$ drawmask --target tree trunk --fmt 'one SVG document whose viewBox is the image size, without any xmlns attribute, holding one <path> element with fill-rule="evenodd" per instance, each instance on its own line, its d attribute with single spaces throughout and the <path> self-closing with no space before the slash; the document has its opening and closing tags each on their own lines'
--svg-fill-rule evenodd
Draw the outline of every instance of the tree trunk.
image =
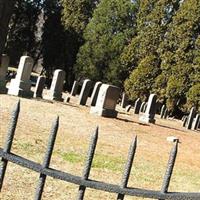
<svg viewBox="0 0 200 200">
<path fill-rule="evenodd" d="M 1 57 L 1 56 L 4 50 L 7 36 L 9 22 L 11 17 L 12 13 L 16 0 L 0 0 L 0 59 Z"/>
</svg>

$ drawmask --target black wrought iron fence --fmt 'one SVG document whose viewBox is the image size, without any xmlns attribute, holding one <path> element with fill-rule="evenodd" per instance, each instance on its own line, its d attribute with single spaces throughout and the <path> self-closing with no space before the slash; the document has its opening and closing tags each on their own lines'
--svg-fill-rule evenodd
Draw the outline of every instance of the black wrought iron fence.
<svg viewBox="0 0 200 200">
<path fill-rule="evenodd" d="M 43 162 L 44 163 L 40 164 L 24 158 L 11 152 L 11 149 L 19 114 L 20 110 L 20 103 L 19 101 L 12 113 L 7 135 L 5 143 L 3 148 L 0 148 L 0 155 L 2 164 L 0 170 L 0 192 L 2 188 L 8 162 L 11 162 L 23 167 L 27 168 L 39 173 L 39 178 L 34 198 L 36 200 L 42 199 L 42 195 L 45 184 L 46 178 L 47 176 L 62 180 L 71 183 L 78 185 L 79 187 L 78 189 L 77 200 L 81 200 L 84 199 L 84 195 L 87 188 L 91 188 L 96 190 L 100 190 L 108 192 L 115 193 L 117 200 L 123 200 L 126 195 L 131 196 L 164 200 L 164 199 L 183 200 L 200 200 L 200 193 L 169 192 L 168 193 L 168 189 L 174 166 L 176 158 L 178 147 L 178 140 L 175 140 L 174 144 L 170 153 L 169 160 L 167 165 L 165 174 L 163 179 L 163 183 L 160 191 L 149 190 L 134 188 L 127 187 L 130 174 L 137 146 L 137 137 L 135 137 L 131 143 L 126 164 L 124 170 L 122 177 L 121 183 L 120 185 L 116 185 L 89 179 L 90 172 L 93 160 L 98 139 L 98 126 L 92 137 L 89 146 L 82 177 L 77 176 L 61 171 L 54 169 L 49 167 L 54 146 L 59 125 L 59 117 L 54 121 L 49 138 L 47 147 Z"/>
</svg>

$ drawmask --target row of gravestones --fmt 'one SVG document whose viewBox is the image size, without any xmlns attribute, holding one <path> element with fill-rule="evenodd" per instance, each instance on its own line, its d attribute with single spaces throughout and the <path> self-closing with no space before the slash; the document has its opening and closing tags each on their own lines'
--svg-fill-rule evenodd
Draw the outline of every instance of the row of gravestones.
<svg viewBox="0 0 200 200">
<path fill-rule="evenodd" d="M 118 101 L 120 93 L 120 88 L 117 87 L 112 85 L 104 84 L 101 82 L 96 82 L 93 88 L 93 82 L 91 80 L 87 79 L 83 82 L 79 97 L 79 102 L 78 100 L 79 105 L 86 105 L 87 100 L 90 94 L 90 92 L 92 88 L 94 89 L 92 91 L 90 105 L 91 107 L 89 112 L 100 116 L 109 117 L 117 117 L 118 112 L 116 110 L 117 101 Z M 76 81 L 75 80 L 71 91 L 71 96 L 76 96 L 78 89 L 79 85 L 80 84 Z"/>
<path fill-rule="evenodd" d="M 200 114 L 198 113 L 197 112 L 195 108 L 196 107 L 192 107 L 188 116 L 185 115 L 185 117 L 184 115 L 182 119 L 183 123 L 183 127 L 185 127 L 187 129 L 196 130 L 200 128 Z"/>
<path fill-rule="evenodd" d="M 16 78 L 12 79 L 8 90 L 8 94 L 19 96 L 42 97 L 42 94 L 45 83 L 45 77 L 42 76 L 38 77 L 34 94 L 31 90 L 31 84 L 30 77 L 33 65 L 33 58 L 26 56 L 22 56 L 18 68 Z M 97 82 L 94 87 L 91 97 L 91 108 L 90 112 L 101 116 L 112 117 L 117 117 L 116 105 L 119 98 L 120 93 L 120 89 L 118 87 L 106 84 L 102 84 L 101 82 Z M 140 99 L 136 99 L 134 112 L 135 114 L 144 113 L 139 119 L 141 122 L 148 123 L 155 123 L 156 103 L 156 99 L 157 99 L 155 94 L 151 94 L 147 103 L 143 102 L 143 104 Z M 59 70 L 55 70 L 53 78 L 50 89 L 49 98 L 52 100 L 62 100 L 62 96 L 63 86 L 65 78 L 65 71 L 57 69 Z M 6 81 L 5 79 L 8 67 L 9 61 L 9 57 L 5 55 L 2 56 L 0 71 L 0 91 L 1 93 L 6 91 Z M 79 97 L 79 105 L 85 105 L 89 96 L 89 94 L 92 88 L 92 81 L 86 79 L 83 83 Z M 198 129 L 200 117 L 198 113 L 195 118 L 194 109 L 192 109 L 189 116 L 184 119 L 184 125 L 189 129 Z M 75 81 L 72 88 L 71 96 L 75 96 L 77 92 L 79 82 Z M 161 118 L 167 118 L 168 111 L 165 105 L 161 109 Z M 127 98 L 124 92 L 122 98 L 121 106 L 125 107 L 127 103 Z M 130 105 L 128 109 L 131 109 Z"/>
<path fill-rule="evenodd" d="M 26 97 L 38 97 L 42 98 L 43 89 L 45 85 L 45 77 L 42 76 L 38 77 L 34 94 L 31 90 L 31 83 L 30 78 L 33 66 L 33 59 L 28 56 L 22 56 L 19 64 L 16 77 L 11 80 L 8 92 L 6 86 L 6 74 L 8 69 L 9 61 L 9 56 L 3 55 L 1 59 L 0 75 L 1 79 L 1 93 L 7 93 L 11 95 Z M 113 117 L 117 117 L 117 112 L 115 109 L 119 96 L 120 92 L 119 88 L 111 85 L 105 84 L 100 83 L 102 82 L 97 82 L 94 87 L 92 95 L 91 108 L 91 112 L 102 116 Z M 48 99 L 52 100 L 63 101 L 62 96 L 63 86 L 65 78 L 65 73 L 63 70 L 57 69 L 54 73 L 49 93 Z M 83 83 L 81 91 L 79 97 L 79 105 L 85 105 L 92 87 L 92 81 L 86 79 Z M 74 95 L 77 89 L 76 81 L 73 86 L 71 94 Z"/>
</svg>

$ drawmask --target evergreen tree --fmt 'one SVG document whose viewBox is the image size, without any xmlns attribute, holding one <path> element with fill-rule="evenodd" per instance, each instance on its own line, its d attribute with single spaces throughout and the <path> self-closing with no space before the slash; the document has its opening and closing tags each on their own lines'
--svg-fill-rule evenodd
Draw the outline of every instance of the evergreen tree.
<svg viewBox="0 0 200 200">
<path fill-rule="evenodd" d="M 134 34 L 134 31 L 136 27 L 135 18 L 137 7 L 137 2 L 130 1 L 124 0 L 102 0 L 99 4 L 95 10 L 92 18 L 84 31 L 84 35 L 85 43 L 80 49 L 77 60 L 76 69 L 77 76 L 88 77 L 91 79 L 96 81 L 99 80 L 103 81 L 117 85 L 122 86 L 124 80 L 127 76 L 127 70 L 121 67 L 120 56 L 124 48 L 128 43 Z"/>
<path fill-rule="evenodd" d="M 55 69 L 62 69 L 66 71 L 64 61 L 65 63 L 65 35 L 64 28 L 61 21 L 62 9 L 62 7 L 59 1 L 60 0 L 45 0 L 43 4 L 43 9 L 45 21 L 43 27 L 42 44 L 42 48 L 43 64 L 46 74 L 47 78 L 51 78 Z"/>
<path fill-rule="evenodd" d="M 79 50 L 80 46 L 82 46 L 84 42 L 83 36 L 83 32 L 90 19 L 92 16 L 93 11 L 98 3 L 98 0 L 73 0 L 75 1 L 67 0 L 61 0 L 62 8 L 63 6 L 62 15 L 62 22 L 64 26 L 65 32 L 65 68 L 64 66 L 66 73 L 67 71 L 67 84 L 69 89 L 70 89 L 73 83 L 75 77 L 74 72 L 74 65 L 76 61 L 77 54 Z"/>
<path fill-rule="evenodd" d="M 0 58 L 1 60 L 1 56 L 4 51 L 7 35 L 9 22 L 12 14 L 13 13 L 13 9 L 16 1 L 14 0 L 0 0 Z"/>
<path fill-rule="evenodd" d="M 41 10 L 41 0 L 31 1 L 33 0 L 17 0 L 14 9 L 12 17 L 10 23 L 9 27 L 8 38 L 6 46 L 6 51 L 10 57 L 11 64 L 16 65 L 18 62 L 21 56 L 25 53 L 33 57 L 34 57 L 38 47 L 38 43 L 36 42 L 35 33 L 37 29 L 36 23 L 37 25 L 38 15 L 40 14 Z"/>
<path fill-rule="evenodd" d="M 162 60 L 161 65 L 162 73 L 157 82 L 163 85 L 165 89 L 163 92 L 167 99 L 168 108 L 172 109 L 176 106 L 182 107 L 187 101 L 187 93 L 189 99 L 193 104 L 198 105 L 199 87 L 199 71 L 199 52 L 200 54 L 199 47 L 200 23 L 200 2 L 197 0 L 186 0 L 181 2 L 180 8 L 174 17 L 172 22 L 169 27 L 164 39 L 160 46 L 161 58 Z"/>
<path fill-rule="evenodd" d="M 132 72 L 130 76 L 126 81 L 125 86 L 126 90 L 129 95 L 133 100 L 139 97 L 143 98 L 147 98 L 154 88 L 155 79 L 161 72 L 160 67 L 161 59 L 158 50 L 158 48 L 165 35 L 168 24 L 171 22 L 172 17 L 179 6 L 179 1 L 177 0 L 172 1 L 166 0 L 156 0 L 148 1 L 150 0 L 145 0 L 140 2 L 139 11 L 137 17 L 137 34 L 132 40 L 130 44 L 124 51 L 121 57 L 123 64 Z"/>
</svg>

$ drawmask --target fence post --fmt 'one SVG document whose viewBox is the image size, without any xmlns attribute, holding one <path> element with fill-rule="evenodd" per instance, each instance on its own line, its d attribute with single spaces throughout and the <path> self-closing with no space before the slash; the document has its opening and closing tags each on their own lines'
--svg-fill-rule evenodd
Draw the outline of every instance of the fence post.
<svg viewBox="0 0 200 200">
<path fill-rule="evenodd" d="M 19 114 L 20 110 L 20 101 L 18 101 L 18 102 L 14 108 L 11 115 L 11 119 L 9 125 L 7 135 L 4 146 L 3 151 L 7 153 L 11 153 L 10 152 L 12 145 L 12 143 L 13 141 L 16 128 Z M 2 158 L 1 160 L 2 162 L 2 167 L 0 169 L 0 191 L 1 191 L 3 184 L 3 182 L 7 166 L 8 161 Z"/>
<path fill-rule="evenodd" d="M 174 142 L 175 142 L 174 146 L 173 146 L 171 151 L 170 154 L 169 159 L 166 170 L 165 175 L 163 181 L 162 187 L 161 189 L 161 193 L 167 193 L 168 191 L 169 186 L 170 182 L 174 167 L 176 159 L 178 149 L 178 145 L 179 141 L 177 138 Z M 162 200 L 164 199 L 159 199 Z"/>
<path fill-rule="evenodd" d="M 96 147 L 98 138 L 98 127 L 97 127 L 95 132 L 96 133 L 92 134 L 91 139 L 89 146 L 88 152 L 86 158 L 85 166 L 83 172 L 82 178 L 83 180 L 87 180 L 89 177 L 90 171 L 92 166 L 92 162 L 93 160 Z M 81 186 L 80 184 L 78 192 L 77 200 L 83 200 L 86 188 L 85 186 Z"/>
<path fill-rule="evenodd" d="M 120 187 L 122 188 L 126 188 L 128 184 L 128 182 L 130 175 L 133 162 L 134 157 L 136 152 L 137 144 L 137 135 L 132 141 L 131 145 L 130 145 L 127 161 L 125 166 L 124 171 L 122 178 L 121 185 Z M 123 200 L 125 195 L 123 194 L 118 194 L 117 199 L 118 200 Z"/>
<path fill-rule="evenodd" d="M 42 166 L 44 170 L 45 169 L 48 168 L 50 163 L 51 158 L 54 146 L 56 138 L 59 125 L 59 118 L 58 116 L 52 125 L 51 132 L 49 138 L 47 147 L 45 155 Z M 34 200 L 40 200 L 42 196 L 43 191 L 46 179 L 46 175 L 45 175 L 41 173 L 40 175 L 38 184 L 36 189 L 35 196 Z"/>
</svg>

